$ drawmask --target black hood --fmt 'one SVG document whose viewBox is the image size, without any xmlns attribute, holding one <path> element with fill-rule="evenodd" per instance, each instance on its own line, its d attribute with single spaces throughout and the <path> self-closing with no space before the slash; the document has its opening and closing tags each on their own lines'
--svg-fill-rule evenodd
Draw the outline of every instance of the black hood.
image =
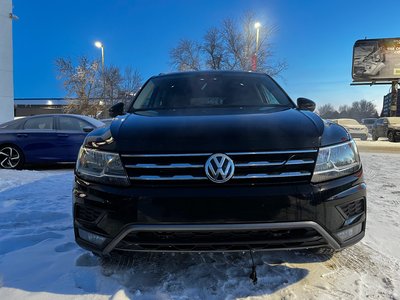
<svg viewBox="0 0 400 300">
<path fill-rule="evenodd" d="M 276 107 L 272 108 L 267 108 L 242 111 L 241 109 L 232 110 L 222 109 L 150 111 L 137 112 L 123 116 L 114 121 L 111 127 L 111 132 L 117 144 L 117 148 L 120 153 L 200 153 L 265 151 L 269 150 L 304 149 L 317 148 L 320 144 L 320 138 L 324 129 L 323 121 L 314 114 L 305 113 L 296 109 Z"/>
</svg>

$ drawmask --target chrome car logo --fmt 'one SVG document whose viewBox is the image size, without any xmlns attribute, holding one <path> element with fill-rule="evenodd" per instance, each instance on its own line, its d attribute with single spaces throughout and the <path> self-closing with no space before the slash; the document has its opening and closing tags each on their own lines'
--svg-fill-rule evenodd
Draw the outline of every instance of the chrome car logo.
<svg viewBox="0 0 400 300">
<path fill-rule="evenodd" d="M 234 170 L 235 168 L 234 163 L 231 158 L 224 154 L 218 154 L 214 154 L 207 159 L 205 166 L 205 171 L 208 178 L 212 181 L 216 183 L 222 183 L 226 182 L 231 179 L 234 174 Z"/>
</svg>

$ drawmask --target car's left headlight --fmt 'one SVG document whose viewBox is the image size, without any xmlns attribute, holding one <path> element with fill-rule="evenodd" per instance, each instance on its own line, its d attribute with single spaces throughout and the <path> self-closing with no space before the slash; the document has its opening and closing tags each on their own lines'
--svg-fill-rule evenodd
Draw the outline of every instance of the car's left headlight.
<svg viewBox="0 0 400 300">
<path fill-rule="evenodd" d="M 321 148 L 319 150 L 318 156 L 313 175 L 312 182 L 320 182 L 329 180 L 341 177 L 352 174 L 356 172 L 361 168 L 361 164 L 356 144 L 353 139 L 351 141 L 337 145 Z"/>
<path fill-rule="evenodd" d="M 123 166 L 118 153 L 107 152 L 81 147 L 78 157 L 76 167 L 76 172 L 79 177 L 91 181 L 115 185 L 128 186 L 130 183 Z"/>
</svg>

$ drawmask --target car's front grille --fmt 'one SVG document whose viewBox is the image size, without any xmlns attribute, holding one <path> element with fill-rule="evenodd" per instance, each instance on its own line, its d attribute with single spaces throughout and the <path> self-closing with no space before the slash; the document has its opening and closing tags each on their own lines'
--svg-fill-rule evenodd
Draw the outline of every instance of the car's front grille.
<svg viewBox="0 0 400 300">
<path fill-rule="evenodd" d="M 194 232 L 190 231 L 179 232 L 173 231 L 142 232 L 132 233 L 126 236 L 116 247 L 117 250 L 134 251 L 227 251 L 260 250 L 288 248 L 313 247 L 327 245 L 326 241 L 316 230 L 309 228 L 300 228 L 296 229 L 280 229 L 258 230 L 233 230 L 229 232 L 207 231 Z"/>
<path fill-rule="evenodd" d="M 233 177 L 226 184 L 261 184 L 293 182 L 305 182 L 310 180 L 314 168 L 317 150 L 294 150 L 290 151 L 246 152 L 225 153 L 233 160 L 235 167 L 235 171 Z M 195 154 L 122 154 L 121 156 L 129 177 L 132 183 L 146 185 L 175 184 L 184 185 L 191 184 L 209 184 L 212 182 L 206 177 L 205 166 L 207 159 L 214 153 L 197 153 Z"/>
</svg>

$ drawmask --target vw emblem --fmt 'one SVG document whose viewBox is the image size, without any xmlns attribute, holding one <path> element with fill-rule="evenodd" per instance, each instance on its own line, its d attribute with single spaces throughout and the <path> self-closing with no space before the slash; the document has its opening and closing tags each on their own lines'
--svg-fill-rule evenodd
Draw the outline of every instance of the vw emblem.
<svg viewBox="0 0 400 300">
<path fill-rule="evenodd" d="M 224 154 L 217 153 L 219 154 L 214 154 L 207 159 L 205 166 L 205 171 L 208 178 L 212 181 L 216 183 L 222 183 L 226 182 L 231 179 L 234 174 L 234 170 L 235 168 L 234 163 L 231 158 Z"/>
</svg>

